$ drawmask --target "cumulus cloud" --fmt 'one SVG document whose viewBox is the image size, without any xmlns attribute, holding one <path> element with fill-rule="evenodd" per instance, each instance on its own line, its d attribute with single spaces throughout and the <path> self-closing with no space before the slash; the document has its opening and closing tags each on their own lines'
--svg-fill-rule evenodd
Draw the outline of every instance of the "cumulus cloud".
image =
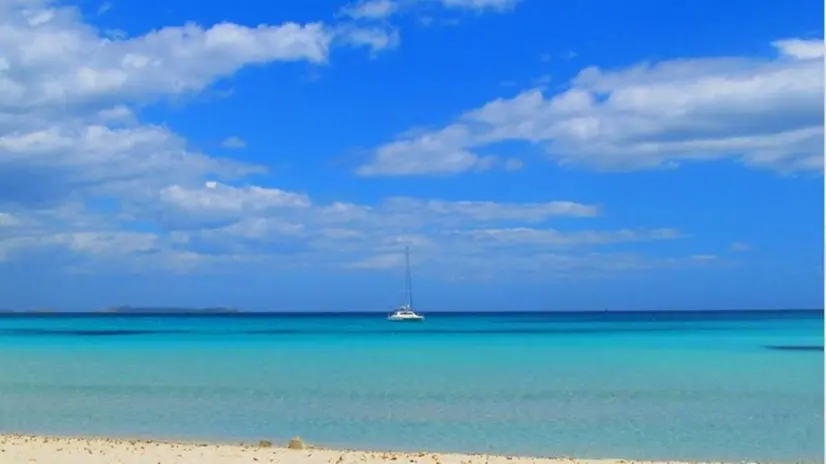
<svg viewBox="0 0 826 464">
<path fill-rule="evenodd" d="M 84 22 L 78 9 L 42 0 L 23 2 L 5 0 L 0 3 L 0 23 L 4 27 L 0 39 L 0 48 L 4 51 L 0 67 L 4 71 L 0 83 L 0 100 L 5 108 L 22 108 L 60 104 L 64 106 L 117 99 L 144 101 L 158 96 L 201 90 L 218 79 L 229 77 L 242 67 L 277 62 L 303 61 L 320 64 L 327 62 L 332 47 L 340 43 L 383 48 L 391 40 L 380 40 L 381 30 L 369 29 L 370 40 L 351 40 L 351 35 L 364 36 L 364 31 L 357 27 L 332 27 L 319 22 L 300 24 L 292 22 L 251 27 L 225 22 L 206 27 L 194 23 L 164 27 L 139 36 L 112 39 Z"/>
<path fill-rule="evenodd" d="M 403 246 L 414 246 L 416 259 L 428 261 L 444 269 L 486 270 L 507 269 L 637 269 L 685 262 L 590 250 L 620 244 L 675 239 L 683 235 L 670 229 L 571 231 L 554 226 L 559 221 L 593 221 L 601 215 L 601 205 L 554 198 L 516 203 L 474 200 L 392 197 L 365 203 L 314 200 L 308 193 L 273 187 L 265 167 L 201 152 L 168 127 L 141 122 L 140 106 L 162 98 L 200 92 L 244 67 L 296 61 L 324 65 L 338 46 L 371 50 L 390 49 L 399 42 L 397 32 L 385 26 L 327 25 L 320 23 L 247 26 L 230 23 L 163 27 L 134 37 L 104 33 L 85 23 L 78 9 L 43 0 L 0 0 L 0 260 L 22 259 L 39 254 L 55 261 L 61 254 L 138 270 L 201 271 L 251 263 L 324 266 L 374 269 L 396 265 Z M 441 131 L 380 149 L 386 166 L 364 167 L 363 175 L 386 174 L 389 164 L 399 173 L 457 172 L 487 169 L 499 161 L 473 152 L 480 135 L 476 127 L 462 121 Z M 444 7 L 503 10 L 515 2 L 486 0 L 442 0 Z M 812 54 L 798 45 L 786 44 L 791 61 Z M 232 136 L 223 142 L 227 148 L 242 148 L 244 140 Z M 503 163 L 508 170 L 519 169 L 522 163 L 514 158 Z M 397 163 L 413 150 L 421 157 Z"/>
<path fill-rule="evenodd" d="M 683 238 L 684 234 L 672 229 L 632 230 L 586 230 L 560 231 L 548 225 L 561 218 L 588 220 L 599 216 L 601 210 L 598 206 L 566 201 L 527 203 L 504 203 L 488 201 L 461 201 L 427 200 L 405 197 L 388 198 L 375 205 L 345 203 L 317 204 L 305 196 L 276 189 L 209 184 L 199 191 L 185 191 L 175 188 L 173 222 L 164 222 L 156 216 L 145 216 L 144 220 L 151 219 L 179 232 L 178 238 L 197 251 L 240 256 L 261 255 L 273 250 L 282 255 L 300 255 L 308 262 L 352 269 L 382 269 L 395 267 L 399 262 L 401 250 L 406 246 L 414 248 L 417 261 L 424 260 L 431 266 L 454 269 L 475 268 L 486 262 L 514 271 L 532 270 L 538 264 L 525 257 L 559 249 L 555 256 L 575 256 L 575 249 L 588 249 Z M 643 258 L 635 257 L 635 268 L 640 268 Z M 609 268 L 618 264 L 605 261 L 605 267 Z M 522 225 L 500 229 L 502 224 Z M 142 214 L 152 214 L 149 209 L 142 208 Z"/>
<path fill-rule="evenodd" d="M 21 1 L 0 0 L 0 142 L 0 204 L 30 205 L 87 195 L 152 194 L 157 188 L 172 184 L 190 185 L 200 183 L 206 175 L 228 180 L 266 171 L 264 167 L 210 156 L 191 149 L 184 138 L 165 127 L 141 124 L 133 105 L 164 97 L 199 91 L 245 66 L 290 61 L 324 64 L 332 50 L 336 45 L 381 48 L 391 41 L 381 41 L 381 30 L 369 29 L 369 41 L 359 37 L 365 32 L 359 27 L 341 28 L 320 23 L 247 26 L 225 22 L 206 27 L 195 24 L 165 27 L 135 37 L 111 38 L 84 22 L 79 9 L 43 0 Z M 238 147 L 240 140 L 228 139 L 227 144 Z"/>
<path fill-rule="evenodd" d="M 165 208 L 174 210 L 176 215 L 187 214 L 199 217 L 205 215 L 211 217 L 227 217 L 235 219 L 276 209 L 291 208 L 305 208 L 310 206 L 310 199 L 305 195 L 273 188 L 265 188 L 256 186 L 242 187 L 233 187 L 213 181 L 207 181 L 203 188 L 185 188 L 178 185 L 169 186 L 160 190 L 158 197 Z"/>
<path fill-rule="evenodd" d="M 170 183 L 198 183 L 204 176 L 213 175 L 223 179 L 232 179 L 256 172 L 266 172 L 265 168 L 214 157 L 188 150 L 184 139 L 166 128 L 155 126 L 112 127 L 97 124 L 85 125 L 79 122 L 43 119 L 43 127 L 25 132 L 13 132 L 0 136 L 0 185 L 0 204 L 6 203 L 26 207 L 90 195 L 146 195 Z"/>
<path fill-rule="evenodd" d="M 82 22 L 78 9 L 70 7 L 54 7 L 43 3 L 39 8 L 23 7 L 17 2 L 4 2 L 0 14 L 5 31 L 0 37 L 0 49 L 4 50 L 3 67 L 7 69 L 0 86 L 0 96 L 4 107 L 19 108 L 60 104 L 71 105 L 93 100 L 124 99 L 144 100 L 158 95 L 200 90 L 217 79 L 229 76 L 243 66 L 278 61 L 307 61 L 321 63 L 327 60 L 332 36 L 322 23 L 300 25 L 295 23 L 251 28 L 231 23 L 222 23 L 206 28 L 193 24 L 176 27 L 165 27 L 141 36 L 112 40 L 101 36 L 98 30 Z"/>
<path fill-rule="evenodd" d="M 680 163 L 732 158 L 750 166 L 784 172 L 821 171 L 823 164 L 823 115 L 824 81 L 822 40 L 789 39 L 773 42 L 775 57 L 764 59 L 732 57 L 722 58 L 683 59 L 641 64 L 623 69 L 609 70 L 592 67 L 584 69 L 571 81 L 567 90 L 550 96 L 538 88 L 527 90 L 514 97 L 494 100 L 464 114 L 442 129 L 400 138 L 377 148 L 369 162 L 358 168 L 357 173 L 363 176 L 454 174 L 477 169 L 487 159 L 477 150 L 499 142 L 515 141 L 544 146 L 549 158 L 561 164 L 604 170 L 632 170 L 676 167 Z"/>
<path fill-rule="evenodd" d="M 609 271 L 616 269 L 642 269 L 646 266 L 671 266 L 692 260 L 647 260 L 643 256 L 600 252 L 601 261 L 596 261 L 594 249 L 629 244 L 684 238 L 684 234 L 673 229 L 607 230 L 594 229 L 562 231 L 551 226 L 560 219 L 589 221 L 599 216 L 600 207 L 568 201 L 525 203 L 429 200 L 404 197 L 388 198 L 373 206 L 348 203 L 315 203 L 306 194 L 253 185 L 237 186 L 209 181 L 197 188 L 172 185 L 160 189 L 149 203 L 124 203 L 118 214 L 94 213 L 77 204 L 36 212 L 4 213 L 0 227 L 0 257 L 8 259 L 38 252 L 62 250 L 105 262 L 120 259 L 130 268 L 158 270 L 188 271 L 215 264 L 259 263 L 271 259 L 270 265 L 302 265 L 369 270 L 395 268 L 405 246 L 414 247 L 416 262 L 427 261 L 437 275 L 440 268 L 453 273 L 484 269 L 486 275 L 506 269 L 510 272 L 535 272 L 540 265 L 549 273 L 582 269 Z M 152 230 L 147 232 L 145 224 L 153 224 Z M 533 261 L 530 256 L 544 257 Z"/>
<path fill-rule="evenodd" d="M 472 145 L 472 134 L 466 125 L 450 125 L 439 131 L 393 142 L 376 149 L 374 161 L 361 167 L 356 171 L 361 176 L 394 175 L 454 174 L 472 170 L 485 170 L 491 166 L 490 158 L 479 156 L 469 150 Z"/>
<path fill-rule="evenodd" d="M 593 218 L 600 214 L 600 206 L 567 201 L 511 203 L 488 201 L 451 201 L 402 197 L 389 197 L 374 205 L 339 202 L 315 204 L 308 195 L 270 187 L 250 186 L 233 186 L 209 180 L 201 187 L 189 188 L 173 185 L 160 189 L 157 195 L 149 199 L 150 204 L 137 204 L 130 210 L 134 218 L 146 213 L 145 220 L 172 221 L 175 224 L 163 223 L 170 228 L 196 229 L 206 224 L 238 222 L 239 227 L 245 224 L 261 227 L 257 219 L 268 219 L 268 224 L 276 224 L 275 220 L 309 224 L 325 233 L 331 230 L 338 231 L 330 237 L 350 239 L 366 235 L 342 232 L 349 227 L 387 232 L 431 228 L 449 228 L 468 224 L 516 223 L 523 224 L 542 224 L 557 218 Z M 160 217 L 162 211 L 166 216 Z"/>
</svg>

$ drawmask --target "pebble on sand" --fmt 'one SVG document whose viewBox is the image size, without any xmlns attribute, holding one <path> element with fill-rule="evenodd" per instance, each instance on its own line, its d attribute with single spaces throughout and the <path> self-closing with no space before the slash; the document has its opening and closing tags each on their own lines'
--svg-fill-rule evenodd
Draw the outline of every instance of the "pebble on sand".
<svg viewBox="0 0 826 464">
<path fill-rule="evenodd" d="M 291 439 L 288 444 L 288 449 L 300 450 L 305 448 L 305 446 L 303 442 L 300 437 L 296 436 Z"/>
</svg>

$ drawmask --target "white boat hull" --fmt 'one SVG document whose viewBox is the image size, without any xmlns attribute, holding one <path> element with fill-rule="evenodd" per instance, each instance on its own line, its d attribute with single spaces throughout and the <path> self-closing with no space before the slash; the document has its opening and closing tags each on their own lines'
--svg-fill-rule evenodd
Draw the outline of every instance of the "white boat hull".
<svg viewBox="0 0 826 464">
<path fill-rule="evenodd" d="M 390 321 L 403 322 L 417 322 L 424 321 L 424 317 L 420 315 L 403 315 L 405 316 L 397 315 L 391 315 L 386 318 Z"/>
</svg>

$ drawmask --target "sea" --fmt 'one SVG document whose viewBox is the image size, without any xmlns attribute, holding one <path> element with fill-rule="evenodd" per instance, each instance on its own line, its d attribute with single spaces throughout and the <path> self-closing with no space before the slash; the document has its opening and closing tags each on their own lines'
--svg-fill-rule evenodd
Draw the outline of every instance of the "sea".
<svg viewBox="0 0 826 464">
<path fill-rule="evenodd" d="M 824 319 L 822 311 L 707 311 L 701 312 L 431 313 L 423 323 L 386 322 L 384 314 L 219 314 L 209 315 L 9 313 L 0 315 L 0 432 L 235 442 L 285 442 L 295 435 L 320 446 L 383 450 L 471 452 L 540 456 L 778 462 L 824 462 Z"/>
</svg>

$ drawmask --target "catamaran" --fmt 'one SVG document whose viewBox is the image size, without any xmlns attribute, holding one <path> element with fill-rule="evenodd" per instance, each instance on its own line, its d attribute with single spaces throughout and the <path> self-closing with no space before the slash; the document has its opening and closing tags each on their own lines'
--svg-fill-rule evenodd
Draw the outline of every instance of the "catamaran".
<svg viewBox="0 0 826 464">
<path fill-rule="evenodd" d="M 409 254 L 409 247 L 405 247 L 405 262 L 406 298 L 406 303 L 390 314 L 387 319 L 390 321 L 406 321 L 411 322 L 424 320 L 424 316 L 417 314 L 412 308 L 412 289 L 410 265 Z"/>
</svg>

